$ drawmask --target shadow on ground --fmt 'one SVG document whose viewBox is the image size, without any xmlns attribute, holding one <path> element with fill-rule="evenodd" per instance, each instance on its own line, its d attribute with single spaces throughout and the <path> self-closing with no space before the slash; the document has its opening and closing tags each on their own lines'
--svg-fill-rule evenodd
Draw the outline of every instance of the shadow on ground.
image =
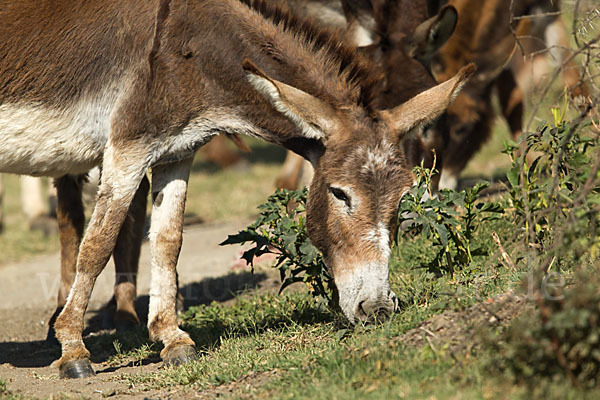
<svg viewBox="0 0 600 400">
<path fill-rule="evenodd" d="M 136 365 L 146 365 L 160 362 L 159 352 L 162 348 L 162 344 L 150 342 L 146 326 L 149 300 L 148 296 L 140 296 L 136 302 L 136 310 L 143 323 L 126 332 L 117 332 L 104 326 L 111 321 L 111 309 L 115 306 L 109 302 L 104 308 L 92 314 L 84 331 L 84 342 L 91 354 L 91 362 L 96 363 L 104 363 L 119 353 L 128 354 L 140 354 L 139 359 L 134 355 Z M 201 352 L 218 346 L 224 336 L 247 336 L 267 330 L 288 326 L 291 320 L 300 325 L 309 325 L 331 321 L 333 317 L 332 313 L 308 303 L 301 301 L 288 313 L 273 315 L 269 314 L 255 320 L 253 310 L 248 310 L 249 318 L 234 326 L 216 314 L 203 320 L 201 325 L 183 323 L 183 329 L 187 330 Z M 211 304 L 212 302 L 225 303 L 236 301 L 237 296 L 246 292 L 276 292 L 280 285 L 279 281 L 266 273 L 254 273 L 246 271 L 231 273 L 222 277 L 210 278 L 183 286 L 180 291 L 184 299 L 184 308 Z M 0 365 L 5 363 L 18 368 L 35 368 L 48 367 L 61 356 L 58 344 L 44 341 L 31 341 L 27 342 L 0 342 Z M 98 372 L 111 372 L 132 364 L 128 360 L 129 364 L 115 366 L 104 364 L 95 367 Z"/>
<path fill-rule="evenodd" d="M 146 327 L 149 301 L 149 295 L 139 296 L 136 302 L 136 310 L 141 320 L 141 326 L 135 328 L 130 332 L 113 332 L 112 316 L 114 311 L 114 304 L 112 300 L 99 310 L 87 313 L 92 316 L 87 320 L 84 335 L 86 345 L 92 353 L 92 361 L 97 362 L 105 361 L 116 352 L 113 343 L 116 339 L 123 344 L 122 352 L 149 343 Z M 233 272 L 221 277 L 209 278 L 183 286 L 180 290 L 183 300 L 184 309 L 198 305 L 230 301 L 240 294 L 246 291 L 259 289 L 263 286 L 270 286 L 268 274 L 245 272 Z M 60 349 L 57 343 L 49 342 L 43 341 L 13 342 L 0 342 L 0 364 L 8 363 L 15 367 L 23 367 L 28 368 L 49 366 L 52 362 L 60 357 Z"/>
</svg>

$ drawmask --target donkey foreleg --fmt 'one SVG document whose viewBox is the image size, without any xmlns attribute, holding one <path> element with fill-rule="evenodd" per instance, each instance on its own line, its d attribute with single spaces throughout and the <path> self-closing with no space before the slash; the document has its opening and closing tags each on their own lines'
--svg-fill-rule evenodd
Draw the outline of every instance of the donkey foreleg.
<svg viewBox="0 0 600 400">
<path fill-rule="evenodd" d="M 505 69 L 497 79 L 496 84 L 500 105 L 503 115 L 511 130 L 512 140 L 517 141 L 522 132 L 522 124 L 524 108 L 524 93 L 518 85 L 511 69 Z"/>
<path fill-rule="evenodd" d="M 151 340 L 162 341 L 165 347 L 161 352 L 161 357 L 166 364 L 179 364 L 195 357 L 194 343 L 186 332 L 178 328 L 176 313 L 177 281 L 176 266 L 182 243 L 183 221 L 185 202 L 192 158 L 172 164 L 154 167 L 152 171 L 152 194 L 153 202 L 151 218 L 150 241 L 152 263 L 148 326 Z"/>
<path fill-rule="evenodd" d="M 94 374 L 89 358 L 89 353 L 83 342 L 82 335 L 85 311 L 96 279 L 105 266 L 115 246 L 118 235 L 132 200 L 142 180 L 147 167 L 144 163 L 132 163 L 131 156 L 134 152 L 118 155 L 110 145 L 104 155 L 104 169 L 96 205 L 79 251 L 76 276 L 65 306 L 55 324 L 56 335 L 62 346 L 62 356 L 57 363 L 61 377 L 86 377 Z M 137 154 L 134 159 L 139 159 Z"/>
</svg>

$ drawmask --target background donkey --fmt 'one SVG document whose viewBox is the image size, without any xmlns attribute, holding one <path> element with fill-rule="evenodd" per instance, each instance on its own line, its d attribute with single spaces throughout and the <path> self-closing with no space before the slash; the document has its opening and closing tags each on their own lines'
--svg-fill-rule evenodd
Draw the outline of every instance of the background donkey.
<svg viewBox="0 0 600 400">
<path fill-rule="evenodd" d="M 389 315 L 398 304 L 389 286 L 387 265 L 399 198 L 414 183 L 401 146 L 402 137 L 414 128 L 427 123 L 444 111 L 475 67 L 469 66 L 451 79 L 390 110 L 378 110 L 371 104 L 378 75 L 353 51 L 343 46 L 336 35 L 282 13 L 269 11 L 268 5 L 260 1 L 216 0 L 162 0 L 157 3 L 143 3 L 27 0 L 2 8 L 0 34 L 11 39 L 1 41 L 0 73 L 0 170 L 14 173 L 57 176 L 82 173 L 102 163 L 102 175 L 97 202 L 79 251 L 76 276 L 64 308 L 55 323 L 56 335 L 62 346 L 62 358 L 56 363 L 63 377 L 89 376 L 93 371 L 82 339 L 83 317 L 95 280 L 110 256 L 129 209 L 148 168 L 152 167 L 152 225 L 150 233 L 152 269 L 148 326 L 151 339 L 165 343 L 161 356 L 167 363 L 179 363 L 196 355 L 189 335 L 178 328 L 175 311 L 177 258 L 181 247 L 184 204 L 191 161 L 196 150 L 219 132 L 253 135 L 296 151 L 312 162 L 316 169 L 307 204 L 307 221 L 310 238 L 322 252 L 338 288 L 341 309 L 351 322 Z"/>
<path fill-rule="evenodd" d="M 465 65 L 474 61 L 478 66 L 478 72 L 461 93 L 448 111 L 448 121 L 450 128 L 448 145 L 444 153 L 444 164 L 441 170 L 441 187 L 455 188 L 460 174 L 474 154 L 491 135 L 493 122 L 496 115 L 492 105 L 492 94 L 496 89 L 502 114 L 509 126 L 513 140 L 517 139 L 522 131 L 525 93 L 531 90 L 540 66 L 539 57 L 547 58 L 545 53 L 539 51 L 548 46 L 550 54 L 559 65 L 570 54 L 565 24 L 557 13 L 560 9 L 558 1 L 546 0 L 517 0 L 513 1 L 497 0 L 482 1 L 476 0 L 450 0 L 449 4 L 456 7 L 459 17 L 455 33 L 434 57 L 432 68 L 438 80 L 443 81 L 452 76 Z M 581 84 L 577 70 L 572 64 L 564 70 L 564 80 L 571 93 L 576 95 L 585 94 L 586 88 Z M 524 56 L 540 52 L 536 58 Z M 515 41 L 515 37 L 519 38 L 519 46 Z M 521 17 L 513 22 L 512 17 Z"/>
<path fill-rule="evenodd" d="M 378 66 L 382 77 L 375 96 L 375 103 L 378 108 L 384 109 L 396 106 L 424 90 L 434 86 L 436 82 L 428 68 L 429 61 L 435 53 L 448 39 L 453 33 L 457 18 L 456 10 L 452 7 L 440 7 L 440 2 L 436 0 L 401 1 L 383 0 L 272 0 L 294 11 L 314 19 L 324 26 L 334 27 L 342 30 L 344 39 L 349 45 L 360 48 L 361 53 Z M 426 167 L 433 166 L 433 150 L 436 154 L 438 169 L 442 162 L 442 156 L 448 130 L 444 119 L 440 119 L 431 125 L 405 139 L 405 149 L 411 165 L 419 165 L 423 160 Z M 309 164 L 293 153 L 288 152 L 282 171 L 276 181 L 276 186 L 291 189 L 307 185 L 312 177 L 312 170 Z"/>
</svg>

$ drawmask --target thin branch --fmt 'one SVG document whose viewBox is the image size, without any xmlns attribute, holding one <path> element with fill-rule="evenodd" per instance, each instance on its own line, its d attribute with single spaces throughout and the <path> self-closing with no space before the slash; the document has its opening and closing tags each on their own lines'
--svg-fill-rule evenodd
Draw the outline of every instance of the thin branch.
<svg viewBox="0 0 600 400">
<path fill-rule="evenodd" d="M 551 16 L 559 16 L 563 14 L 561 10 L 556 12 L 550 12 L 537 14 L 533 14 L 520 16 L 514 16 L 510 19 L 515 20 L 521 20 L 526 19 L 541 18 Z M 511 8 L 511 12 L 512 14 L 512 10 Z"/>
<path fill-rule="evenodd" d="M 541 98 L 545 98 L 549 91 L 552 84 L 557 78 L 558 76 L 571 61 L 577 56 L 583 53 L 591 45 L 596 43 L 600 41 L 600 34 L 593 39 L 575 51 L 565 60 L 563 62 L 560 67 L 555 70 L 550 79 L 544 88 Z M 538 112 L 542 102 L 537 102 L 532 111 L 526 126 L 526 131 L 529 131 L 534 118 Z"/>
</svg>

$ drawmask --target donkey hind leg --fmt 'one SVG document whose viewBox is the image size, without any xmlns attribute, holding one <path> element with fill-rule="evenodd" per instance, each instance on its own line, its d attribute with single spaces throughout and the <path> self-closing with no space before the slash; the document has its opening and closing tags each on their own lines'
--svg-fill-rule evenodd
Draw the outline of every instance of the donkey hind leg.
<svg viewBox="0 0 600 400">
<path fill-rule="evenodd" d="M 188 180 L 192 158 L 172 164 L 152 168 L 152 194 L 153 202 L 151 218 L 150 240 L 152 263 L 148 327 L 151 340 L 162 341 L 165 347 L 161 352 L 161 357 L 166 364 L 179 364 L 196 358 L 194 343 L 186 332 L 179 329 L 176 316 L 177 281 L 176 266 L 182 242 L 183 219 Z"/>
<path fill-rule="evenodd" d="M 84 211 L 84 207 L 82 201 L 82 189 L 85 179 L 84 175 L 67 175 L 54 180 L 54 184 L 57 192 L 57 209 L 58 231 L 60 243 L 61 281 L 59 288 L 57 302 L 57 308 L 49 322 L 49 328 L 46 341 L 50 343 L 54 342 L 58 343 L 55 336 L 54 328 L 54 324 L 58 316 L 66 303 L 68 294 L 75 278 L 76 268 L 77 256 L 83 233 L 85 220 Z"/>
<path fill-rule="evenodd" d="M 116 310 L 114 316 L 114 325 L 117 331 L 129 330 L 140 323 L 138 316 L 135 310 L 136 286 L 138 268 L 141 246 L 144 234 L 147 197 L 149 190 L 149 180 L 144 176 L 128 210 L 128 215 L 124 222 L 118 237 L 113 254 L 116 275 L 115 282 L 114 298 L 116 303 Z"/>
<path fill-rule="evenodd" d="M 104 268 L 115 246 L 118 235 L 132 200 L 148 167 L 144 163 L 133 164 L 127 154 L 122 154 L 119 158 L 110 144 L 104 155 L 103 172 L 97 202 L 79 251 L 77 263 L 77 272 L 65 306 L 55 323 L 56 336 L 62 345 L 62 356 L 55 364 L 59 369 L 61 378 L 87 377 L 94 374 L 89 359 L 90 355 L 83 342 L 82 335 L 84 316 L 96 278 Z"/>
<path fill-rule="evenodd" d="M 295 190 L 299 188 L 303 170 L 304 163 L 304 159 L 300 156 L 290 151 L 287 151 L 285 160 L 282 166 L 282 168 L 275 182 L 276 187 L 291 190 Z"/>
</svg>

